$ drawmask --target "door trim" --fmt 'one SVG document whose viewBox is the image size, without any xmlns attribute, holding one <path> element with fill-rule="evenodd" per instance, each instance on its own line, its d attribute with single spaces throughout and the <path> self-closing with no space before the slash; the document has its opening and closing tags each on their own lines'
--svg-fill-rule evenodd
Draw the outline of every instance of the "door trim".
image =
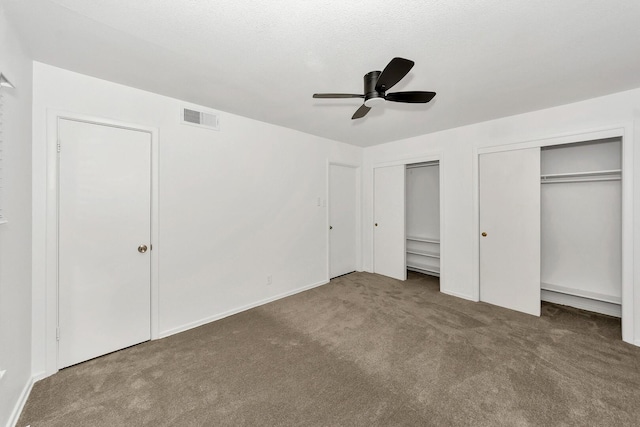
<svg viewBox="0 0 640 427">
<path fill-rule="evenodd" d="M 327 160 L 326 167 L 326 175 L 325 212 L 326 224 L 325 228 L 326 232 L 326 282 L 330 282 L 330 235 L 329 231 L 330 221 L 330 170 L 331 166 L 340 166 L 355 169 L 356 181 L 356 259 L 356 271 L 360 272 L 363 271 L 362 262 L 362 197 L 361 184 L 362 180 L 361 176 L 362 166 L 357 164 L 344 163 Z"/>
<path fill-rule="evenodd" d="M 44 347 L 45 371 L 43 377 L 50 376 L 58 371 L 58 342 L 56 338 L 56 333 L 58 325 L 58 217 L 59 165 L 57 152 L 58 134 L 58 122 L 62 119 L 100 125 L 145 132 L 151 135 L 151 243 L 154 248 L 150 251 L 151 271 L 151 288 L 150 301 L 151 317 L 150 322 L 151 326 L 150 335 L 152 340 L 159 338 L 159 291 L 158 287 L 159 267 L 158 263 L 160 246 L 158 222 L 159 200 L 158 184 L 159 180 L 158 165 L 158 129 L 154 128 L 92 116 L 64 111 L 48 110 L 47 115 L 46 146 L 47 153 L 46 198 L 46 227 L 44 231 L 46 238 L 46 245 L 44 249 L 45 267 L 45 284 L 46 296 L 45 301 L 34 301 L 33 310 L 43 309 L 45 316 L 45 343 Z"/>
<path fill-rule="evenodd" d="M 633 169 L 634 159 L 633 142 L 634 144 L 633 121 L 596 129 L 564 133 L 533 140 L 529 140 L 500 145 L 480 147 L 475 146 L 473 150 L 473 167 L 474 189 L 473 211 L 474 215 L 473 228 L 474 232 L 473 239 L 473 297 L 474 301 L 479 301 L 480 285 L 479 247 L 480 243 L 479 204 L 479 158 L 481 154 L 530 148 L 553 146 L 585 141 L 617 137 L 622 138 L 622 269 L 622 337 L 623 341 L 633 344 L 640 342 L 640 337 L 636 337 L 634 327 L 636 317 L 640 317 L 640 313 L 636 314 L 638 309 L 635 305 L 634 296 L 635 292 L 634 285 L 634 229 L 633 224 L 634 214 L 633 199 L 634 173 Z M 640 284 L 638 292 L 640 295 Z"/>
</svg>

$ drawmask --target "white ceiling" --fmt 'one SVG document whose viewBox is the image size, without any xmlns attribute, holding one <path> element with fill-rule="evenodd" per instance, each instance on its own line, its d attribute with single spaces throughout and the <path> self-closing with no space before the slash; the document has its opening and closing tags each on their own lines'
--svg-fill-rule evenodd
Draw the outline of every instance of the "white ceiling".
<svg viewBox="0 0 640 427">
<path fill-rule="evenodd" d="M 640 87 L 640 0 L 428 0 L 359 0 L 277 0 L 258 2 L 254 0 L 1 0 L 9 17 L 24 37 L 34 60 L 202 105 L 359 146 L 367 146 Z M 414 90 L 436 91 L 438 95 L 430 104 L 402 104 L 387 102 L 358 121 L 349 119 L 363 101 L 358 99 L 320 100 L 310 97 L 315 92 L 363 93 L 362 75 L 373 70 L 381 70 L 395 55 L 415 60 L 415 68 L 391 91 Z"/>
</svg>

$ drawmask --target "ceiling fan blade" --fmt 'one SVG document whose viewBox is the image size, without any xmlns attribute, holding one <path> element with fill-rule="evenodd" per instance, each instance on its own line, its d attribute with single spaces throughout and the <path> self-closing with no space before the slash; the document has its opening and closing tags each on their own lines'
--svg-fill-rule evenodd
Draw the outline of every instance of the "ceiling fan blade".
<svg viewBox="0 0 640 427">
<path fill-rule="evenodd" d="M 383 92 L 388 90 L 406 76 L 414 65 L 413 61 L 406 59 L 397 57 L 392 59 L 382 72 L 377 81 L 375 89 L 379 92 Z"/>
<path fill-rule="evenodd" d="M 358 119 L 363 117 L 369 112 L 371 108 L 363 104 L 354 114 L 352 117 L 352 121 L 354 119 Z"/>
<path fill-rule="evenodd" d="M 430 101 L 434 98 L 436 94 L 435 92 L 415 91 L 407 91 L 405 92 L 398 92 L 386 94 L 385 99 L 388 101 L 396 102 L 413 103 L 426 103 Z"/>
<path fill-rule="evenodd" d="M 338 98 L 364 98 L 364 95 L 355 94 L 351 94 L 329 93 L 321 93 L 319 94 L 313 94 L 313 98 L 322 98 L 324 99 L 329 98 L 333 99 Z"/>
</svg>

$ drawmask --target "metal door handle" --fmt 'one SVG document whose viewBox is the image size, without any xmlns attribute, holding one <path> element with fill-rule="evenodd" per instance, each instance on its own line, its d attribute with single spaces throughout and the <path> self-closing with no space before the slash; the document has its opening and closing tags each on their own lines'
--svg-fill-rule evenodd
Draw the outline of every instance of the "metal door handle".
<svg viewBox="0 0 640 427">
<path fill-rule="evenodd" d="M 482 235 L 484 237 L 488 236 L 487 235 L 487 233 L 486 232 L 482 232 L 481 236 Z"/>
<path fill-rule="evenodd" d="M 376 228 L 378 225 L 378 223 L 373 224 L 375 225 Z"/>
<path fill-rule="evenodd" d="M 333 228 L 334 227 L 330 226 L 329 229 L 332 230 Z"/>
<path fill-rule="evenodd" d="M 145 253 L 147 250 L 148 249 L 146 245 L 143 244 L 138 247 L 138 252 L 143 253 Z"/>
</svg>

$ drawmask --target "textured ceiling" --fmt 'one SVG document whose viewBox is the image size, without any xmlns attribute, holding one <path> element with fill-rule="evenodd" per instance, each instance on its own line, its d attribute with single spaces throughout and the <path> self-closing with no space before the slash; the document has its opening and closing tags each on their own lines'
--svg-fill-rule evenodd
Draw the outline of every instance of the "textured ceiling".
<svg viewBox="0 0 640 427">
<path fill-rule="evenodd" d="M 640 86 L 640 0 L 522 0 L 370 1 L 326 0 L 319 1 L 279 0 L 260 2 L 245 0 L 0 0 L 10 18 L 21 32 L 35 60 L 41 62 L 278 125 L 361 146 L 368 146 L 421 134 L 576 101 Z M 392 90 L 430 90 L 439 93 L 431 103 L 410 105 L 387 102 L 359 120 L 349 119 L 362 102 L 358 99 L 320 100 L 310 98 L 314 92 L 362 93 L 364 73 L 382 69 L 395 55 L 416 61 L 414 69 Z"/>
</svg>

